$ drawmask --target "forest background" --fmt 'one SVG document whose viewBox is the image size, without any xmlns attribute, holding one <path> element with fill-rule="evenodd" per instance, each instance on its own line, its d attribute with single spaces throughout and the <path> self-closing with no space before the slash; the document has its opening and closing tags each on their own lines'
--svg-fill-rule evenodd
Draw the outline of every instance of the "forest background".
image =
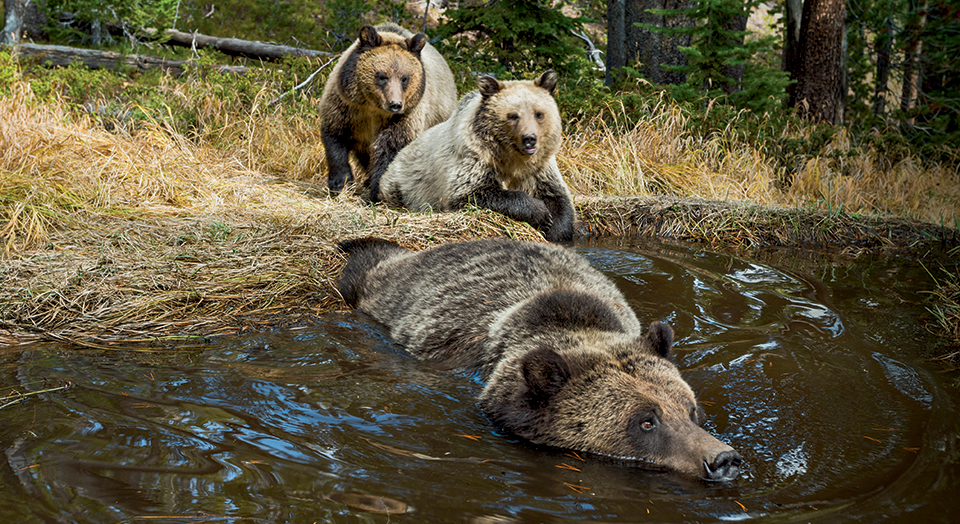
<svg viewBox="0 0 960 524">
<path fill-rule="evenodd" d="M 960 8 L 944 0 L 829 0 L 585 1 L 569 3 L 494 0 L 447 3 L 347 0 L 326 1 L 5 0 L 4 48 L 0 52 L 0 155 L 0 231 L 7 282 L 19 282 L 0 299 L 9 340 L 56 339 L 95 344 L 114 339 L 133 340 L 130 333 L 201 333 L 205 318 L 227 315 L 238 325 L 262 311 L 279 318 L 268 297 L 287 296 L 300 304 L 319 289 L 328 290 L 331 276 L 321 271 L 304 285 L 302 269 L 274 268 L 279 284 L 257 287 L 241 307 L 211 290 L 166 294 L 163 300 L 137 302 L 130 298 L 182 285 L 126 275 L 121 291 L 67 289 L 100 273 L 98 282 L 115 285 L 114 270 L 104 269 L 104 238 L 119 234 L 118 253 L 184 260 L 223 259 L 226 246 L 242 267 L 244 257 L 271 248 L 253 241 L 304 228 L 307 220 L 327 223 L 325 231 L 311 231 L 317 251 L 332 256 L 322 245 L 346 231 L 390 231 L 416 245 L 479 232 L 520 236 L 536 234 L 478 210 L 422 225 L 419 218 L 384 208 L 371 208 L 350 195 L 327 199 L 316 106 L 331 61 L 350 44 L 362 24 L 390 21 L 427 33 L 453 69 L 460 94 L 474 88 L 478 71 L 504 79 L 528 78 L 549 67 L 562 73 L 558 99 L 567 135 L 558 161 L 589 228 L 600 213 L 590 202 L 615 198 L 660 197 L 665 210 L 678 197 L 812 212 L 818 231 L 797 231 L 798 215 L 789 215 L 765 232 L 755 211 L 727 213 L 710 223 L 702 209 L 667 235 L 747 248 L 835 237 L 837 250 L 854 256 L 897 243 L 893 239 L 864 241 L 842 233 L 863 217 L 890 217 L 938 227 L 919 232 L 944 246 L 953 261 L 930 271 L 939 284 L 932 313 L 951 341 L 946 354 L 956 360 L 960 339 L 956 244 L 960 210 Z M 175 68 L 151 68 L 117 58 L 95 66 L 45 67 L 44 53 L 26 53 L 37 42 L 183 62 Z M 173 45 L 169 30 L 266 42 L 319 53 L 291 53 L 277 60 L 226 53 L 209 47 Z M 50 256 L 69 242 L 95 260 L 86 270 L 72 257 L 56 254 L 61 269 L 51 270 Z M 164 319 L 192 317 L 191 326 Z M 77 319 L 89 319 L 89 330 L 78 327 Z M 29 265 L 40 257 L 47 271 Z M 224 309 L 203 310 L 204 300 Z M 164 231 L 180 240 L 157 239 Z M 330 268 L 326 260 L 303 259 Z"/>
</svg>

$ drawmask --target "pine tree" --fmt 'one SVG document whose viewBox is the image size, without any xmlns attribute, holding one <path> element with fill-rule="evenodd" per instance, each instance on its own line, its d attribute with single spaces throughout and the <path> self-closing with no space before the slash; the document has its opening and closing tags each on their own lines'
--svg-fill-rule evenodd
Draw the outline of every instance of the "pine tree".
<svg viewBox="0 0 960 524">
<path fill-rule="evenodd" d="M 68 40 L 72 36 L 78 39 L 89 40 L 93 45 L 98 46 L 108 43 L 111 39 L 106 27 L 108 23 L 121 26 L 128 35 L 142 37 L 162 35 L 165 30 L 174 26 L 179 0 L 47 0 L 42 4 L 53 20 L 59 20 L 60 13 L 70 13 L 73 18 L 70 24 L 55 24 L 46 29 L 56 39 Z M 142 29 L 151 29 L 150 34 L 142 33 Z"/>
<path fill-rule="evenodd" d="M 673 88 L 674 97 L 691 100 L 702 96 L 727 100 L 734 105 L 760 111 L 781 105 L 789 81 L 786 74 L 780 70 L 778 61 L 770 52 L 779 46 L 779 38 L 773 34 L 764 36 L 750 35 L 745 29 L 746 17 L 762 0 L 702 0 L 685 9 L 654 11 L 658 14 L 669 15 L 681 14 L 698 22 L 689 27 L 662 28 L 650 28 L 671 35 L 686 34 L 691 37 L 691 46 L 680 48 L 688 56 L 688 66 L 666 66 L 685 73 L 687 79 L 684 84 Z"/>
<path fill-rule="evenodd" d="M 471 6 L 462 1 L 460 7 L 446 12 L 448 20 L 437 29 L 438 36 L 446 39 L 460 34 L 477 53 L 491 56 L 503 72 L 513 73 L 542 71 L 548 69 L 554 69 L 562 75 L 572 75 L 585 63 L 585 54 L 583 48 L 571 32 L 580 29 L 584 18 L 569 18 L 561 12 L 562 3 L 550 8 L 550 3 L 533 0 L 503 1 L 491 0 L 484 4 Z"/>
</svg>

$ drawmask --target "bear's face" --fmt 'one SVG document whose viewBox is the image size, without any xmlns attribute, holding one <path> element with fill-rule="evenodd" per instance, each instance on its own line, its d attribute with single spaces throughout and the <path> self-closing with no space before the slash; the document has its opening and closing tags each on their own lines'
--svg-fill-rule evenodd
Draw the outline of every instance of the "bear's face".
<svg viewBox="0 0 960 524">
<path fill-rule="evenodd" d="M 387 117 L 406 113 L 413 109 L 422 98 L 425 86 L 423 65 L 420 59 L 420 53 L 426 44 L 426 36 L 421 33 L 405 39 L 393 33 L 378 33 L 374 27 L 367 25 L 361 29 L 357 50 L 358 56 L 354 72 L 355 76 L 354 83 L 358 88 L 360 96 L 369 104 L 381 110 Z"/>
<path fill-rule="evenodd" d="M 553 97 L 558 77 L 555 71 L 547 71 L 534 81 L 521 81 L 501 82 L 490 76 L 481 76 L 478 81 L 479 92 L 483 98 L 482 107 L 478 115 L 477 124 L 480 128 L 480 132 L 500 144 L 503 149 L 531 162 L 540 157 L 554 155 L 559 148 L 562 132 L 558 109 Z"/>
<path fill-rule="evenodd" d="M 620 347 L 597 350 L 589 343 L 574 349 L 542 347 L 500 364 L 509 366 L 496 372 L 481 398 L 481 407 L 500 427 L 533 443 L 632 460 L 710 480 L 731 480 L 737 477 L 742 459 L 731 447 L 721 442 L 700 427 L 703 417 L 692 391 L 668 357 L 671 337 L 665 325 L 656 323 L 646 337 Z"/>
</svg>

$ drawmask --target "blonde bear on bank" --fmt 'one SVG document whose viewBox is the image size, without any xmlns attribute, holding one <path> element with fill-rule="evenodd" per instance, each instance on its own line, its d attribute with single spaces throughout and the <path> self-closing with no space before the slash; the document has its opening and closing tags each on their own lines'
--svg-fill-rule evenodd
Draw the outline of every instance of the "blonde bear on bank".
<svg viewBox="0 0 960 524">
<path fill-rule="evenodd" d="M 414 210 L 456 211 L 469 202 L 530 224 L 543 232 L 546 239 L 554 242 L 571 240 L 573 236 L 574 208 L 571 195 L 557 167 L 556 158 L 562 139 L 562 129 L 559 112 L 553 96 L 558 78 L 556 71 L 547 71 L 534 81 L 500 81 L 490 76 L 480 76 L 477 89 L 465 95 L 450 118 L 426 131 L 398 153 L 381 178 L 379 198 L 384 202 Z"/>
</svg>

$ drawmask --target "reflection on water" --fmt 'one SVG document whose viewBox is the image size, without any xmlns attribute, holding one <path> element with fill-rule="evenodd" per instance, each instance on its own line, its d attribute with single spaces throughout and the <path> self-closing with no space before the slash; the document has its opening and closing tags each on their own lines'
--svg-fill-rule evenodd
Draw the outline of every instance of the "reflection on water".
<svg viewBox="0 0 960 524">
<path fill-rule="evenodd" d="M 827 265 L 795 256 L 752 260 L 702 251 L 689 246 L 648 243 L 624 246 L 602 242 L 577 247 L 580 253 L 617 282 L 644 323 L 660 318 L 676 329 L 678 364 L 706 407 L 708 429 L 742 453 L 747 463 L 738 482 L 714 485 L 599 458 L 530 447 L 497 434 L 477 410 L 474 399 L 481 387 L 476 377 L 409 359 L 373 322 L 352 311 L 329 315 L 321 324 L 305 329 L 241 337 L 186 351 L 85 351 L 50 345 L 0 349 L 0 397 L 71 381 L 72 389 L 33 397 L 0 411 L 0 445 L 6 458 L 0 470 L 0 515 L 18 522 L 151 522 L 217 521 L 224 522 L 560 522 L 573 520 L 691 522 L 741 520 L 788 522 L 950 522 L 959 510 L 958 396 L 921 356 L 934 343 L 918 318 L 925 315 L 917 291 L 927 287 L 922 270 L 907 262 L 878 259 Z"/>
</svg>

